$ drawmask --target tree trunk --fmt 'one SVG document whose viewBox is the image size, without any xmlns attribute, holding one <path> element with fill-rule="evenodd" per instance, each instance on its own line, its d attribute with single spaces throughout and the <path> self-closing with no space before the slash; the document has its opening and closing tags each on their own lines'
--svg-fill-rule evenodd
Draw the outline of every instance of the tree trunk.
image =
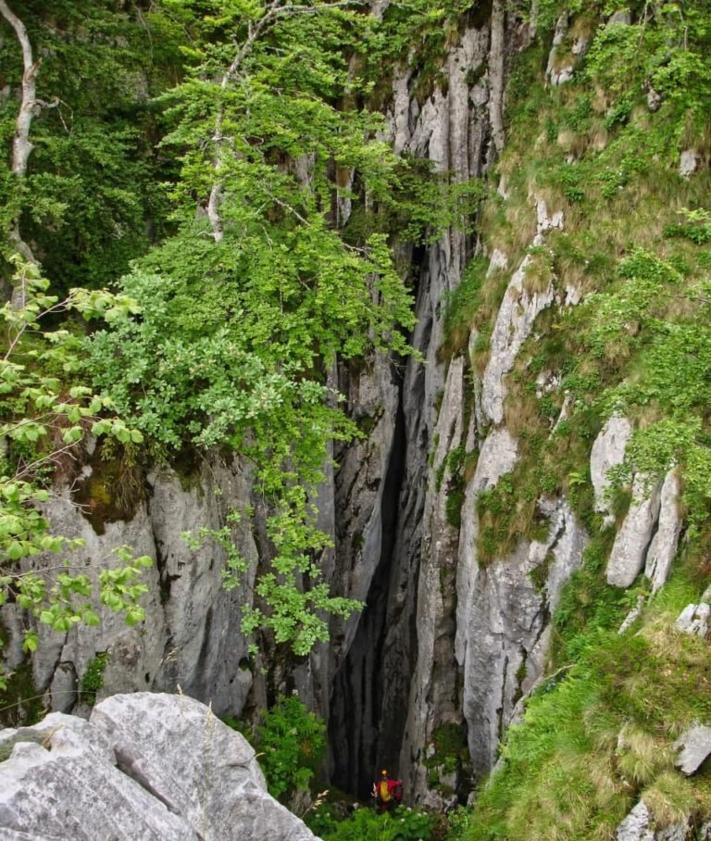
<svg viewBox="0 0 711 841">
<path fill-rule="evenodd" d="M 29 138 L 32 121 L 38 105 L 36 95 L 36 78 L 40 64 L 34 61 L 32 47 L 25 25 L 14 13 L 7 4 L 6 0 L 0 0 L 0 14 L 12 27 L 21 47 L 23 59 L 23 72 L 20 109 L 17 117 L 12 151 L 11 170 L 18 180 L 18 185 L 26 176 L 29 157 L 34 148 Z M 37 263 L 31 249 L 22 237 L 20 230 L 20 211 L 11 223 L 8 235 L 12 245 L 25 259 L 33 263 Z M 18 309 L 23 307 L 25 302 L 25 294 L 23 286 L 17 286 L 12 293 L 12 307 Z"/>
</svg>

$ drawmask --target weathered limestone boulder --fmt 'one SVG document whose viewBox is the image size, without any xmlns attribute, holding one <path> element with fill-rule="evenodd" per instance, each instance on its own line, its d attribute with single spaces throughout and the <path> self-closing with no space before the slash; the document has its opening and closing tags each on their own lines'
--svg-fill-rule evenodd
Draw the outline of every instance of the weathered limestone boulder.
<svg viewBox="0 0 711 841">
<path fill-rule="evenodd" d="M 617 841 L 685 841 L 689 836 L 689 822 L 679 822 L 663 828 L 655 828 L 653 816 L 644 801 L 640 800 L 618 827 L 616 837 Z"/>
<path fill-rule="evenodd" d="M 711 605 L 705 601 L 698 604 L 693 604 L 687 605 L 677 619 L 675 624 L 677 629 L 685 633 L 696 635 L 704 639 L 708 636 L 711 620 Z"/>
<path fill-rule="evenodd" d="M 613 415 L 605 424 L 593 444 L 590 461 L 590 473 L 595 495 L 595 511 L 606 514 L 608 521 L 612 521 L 609 502 L 606 496 L 610 486 L 608 475 L 611 468 L 619 465 L 623 462 L 626 446 L 632 433 L 632 426 L 628 419 L 620 415 Z"/>
<path fill-rule="evenodd" d="M 699 156 L 695 149 L 688 149 L 681 152 L 679 167 L 679 175 L 684 178 L 689 178 L 697 170 L 699 163 Z"/>
<path fill-rule="evenodd" d="M 685 775 L 690 776 L 698 771 L 711 753 L 711 726 L 696 724 L 687 730 L 675 743 L 674 747 L 680 751 L 676 764 Z"/>
<path fill-rule="evenodd" d="M 2 838 L 22 838 L 28 841 L 65 838 L 75 841 L 145 841 L 311 841 L 315 838 L 302 822 L 269 796 L 253 750 L 243 737 L 218 720 L 206 706 L 185 696 L 140 693 L 110 697 L 96 707 L 89 722 L 56 712 L 34 727 L 2 731 L 0 746 L 0 776 L 0 834 Z"/>
<path fill-rule="evenodd" d="M 659 513 L 660 505 L 660 489 L 658 485 L 649 490 L 641 477 L 635 477 L 633 484 L 633 499 L 629 510 L 615 538 L 608 562 L 606 574 L 608 583 L 614 586 L 625 588 L 632 584 L 644 565 L 647 549 L 650 544 Z"/>
<path fill-rule="evenodd" d="M 645 803 L 641 800 L 631 811 L 618 827 L 617 832 L 617 841 L 654 841 L 654 832 L 649 828 L 651 820 L 651 816 Z"/>
<path fill-rule="evenodd" d="M 677 550 L 682 524 L 679 508 L 680 485 L 677 472 L 673 468 L 666 475 L 663 482 L 651 485 L 643 476 L 634 476 L 632 488 L 632 503 L 615 538 L 607 566 L 607 583 L 620 587 L 629 587 L 644 566 L 646 576 L 652 581 L 652 591 L 657 592 L 667 580 Z M 590 473 L 595 495 L 595 509 L 604 515 L 605 522 L 609 527 L 614 521 L 609 496 L 610 484 L 609 471 L 623 463 L 626 447 L 634 431 L 628 419 L 620 415 L 613 415 L 607 421 L 593 443 L 590 460 Z"/>
<path fill-rule="evenodd" d="M 648 549 L 645 565 L 645 574 L 652 584 L 652 593 L 657 592 L 664 584 L 668 577 L 672 562 L 676 554 L 682 525 L 682 521 L 679 509 L 680 483 L 677 472 L 673 470 L 668 472 L 661 487 L 660 498 L 660 506 L 657 530 Z"/>
</svg>

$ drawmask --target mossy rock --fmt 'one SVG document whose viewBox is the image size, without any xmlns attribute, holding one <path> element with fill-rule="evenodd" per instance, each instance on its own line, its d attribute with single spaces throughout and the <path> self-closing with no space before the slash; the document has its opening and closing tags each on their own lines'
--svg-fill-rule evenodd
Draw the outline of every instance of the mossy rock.
<svg viewBox="0 0 711 841">
<path fill-rule="evenodd" d="M 123 451 L 115 454 L 98 447 L 90 463 L 92 473 L 77 484 L 72 493 L 73 498 L 83 515 L 90 523 L 98 535 L 104 534 L 106 523 L 131 520 L 146 497 L 144 478 L 141 468 Z"/>
</svg>

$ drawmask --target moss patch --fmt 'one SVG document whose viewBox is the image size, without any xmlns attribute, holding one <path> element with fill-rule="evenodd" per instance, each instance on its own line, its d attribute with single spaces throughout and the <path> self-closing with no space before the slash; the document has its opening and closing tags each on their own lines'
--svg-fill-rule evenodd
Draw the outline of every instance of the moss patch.
<svg viewBox="0 0 711 841">
<path fill-rule="evenodd" d="M 83 515 L 90 523 L 97 534 L 104 534 L 106 523 L 131 520 L 146 497 L 143 472 L 132 454 L 122 448 L 118 451 L 114 451 L 105 445 L 98 447 L 91 460 L 91 475 L 76 484 L 72 494 L 74 500 Z"/>
</svg>

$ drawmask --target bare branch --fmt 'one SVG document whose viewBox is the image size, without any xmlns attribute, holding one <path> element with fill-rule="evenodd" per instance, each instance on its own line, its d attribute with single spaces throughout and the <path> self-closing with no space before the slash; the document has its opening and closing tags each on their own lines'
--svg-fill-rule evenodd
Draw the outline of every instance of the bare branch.
<svg viewBox="0 0 711 841">
<path fill-rule="evenodd" d="M 21 46 L 23 58 L 22 98 L 20 110 L 16 122 L 16 130 L 13 142 L 12 169 L 13 173 L 21 177 L 26 174 L 28 159 L 33 147 L 29 140 L 29 134 L 32 120 L 37 103 L 36 96 L 36 80 L 39 64 L 34 62 L 32 48 L 26 28 L 21 19 L 17 17 L 7 4 L 6 0 L 0 0 L 0 13 L 12 27 Z"/>
<path fill-rule="evenodd" d="M 48 463 L 56 464 L 60 464 L 59 457 L 66 454 L 75 461 L 76 457 L 75 452 L 76 444 L 69 444 L 42 457 L 28 464 L 20 470 L 16 472 L 15 479 L 25 480 L 26 477 L 31 477 L 34 472 L 40 467 Z"/>
</svg>

